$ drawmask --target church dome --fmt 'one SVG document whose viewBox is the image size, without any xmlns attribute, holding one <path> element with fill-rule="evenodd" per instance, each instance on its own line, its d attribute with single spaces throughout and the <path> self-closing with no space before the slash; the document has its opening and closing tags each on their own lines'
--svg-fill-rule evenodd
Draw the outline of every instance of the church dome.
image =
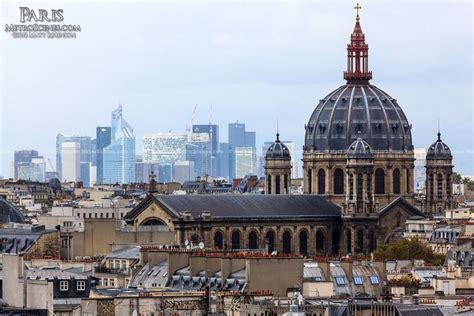
<svg viewBox="0 0 474 316">
<path fill-rule="evenodd" d="M 373 158 L 372 151 L 370 145 L 365 141 L 363 139 L 359 137 L 358 139 L 351 144 L 347 150 L 347 157 L 350 158 L 363 158 L 368 159 Z"/>
<path fill-rule="evenodd" d="M 279 138 L 279 134 L 277 133 L 276 137 L 276 141 L 268 148 L 266 153 L 265 155 L 265 159 L 277 159 L 290 160 L 291 158 L 290 152 L 287 146 L 280 141 Z"/>
<path fill-rule="evenodd" d="M 321 100 L 313 112 L 305 128 L 306 129 L 304 151 L 344 151 L 359 137 L 365 140 L 374 151 L 404 151 L 413 149 L 411 131 L 411 126 L 396 99 L 377 87 L 369 83 L 373 73 L 368 70 L 368 47 L 357 16 L 356 24 L 347 48 L 348 52 L 348 68 L 344 75 L 347 83 L 333 91 Z"/>
<path fill-rule="evenodd" d="M 438 138 L 436 142 L 434 143 L 428 148 L 426 158 L 429 159 L 452 159 L 452 156 L 450 148 L 441 140 L 441 135 L 438 131 Z"/>
</svg>

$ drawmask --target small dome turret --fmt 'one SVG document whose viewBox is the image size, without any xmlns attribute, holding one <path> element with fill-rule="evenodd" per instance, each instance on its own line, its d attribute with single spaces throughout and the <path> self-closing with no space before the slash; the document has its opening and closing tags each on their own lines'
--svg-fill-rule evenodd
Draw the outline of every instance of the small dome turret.
<svg viewBox="0 0 474 316">
<path fill-rule="evenodd" d="M 365 159 L 369 159 L 373 158 L 372 150 L 369 144 L 361 138 L 360 137 L 352 143 L 347 150 L 347 158 Z"/>
<path fill-rule="evenodd" d="M 276 136 L 276 141 L 268 148 L 266 153 L 265 155 L 265 159 L 275 159 L 290 160 L 291 158 L 290 152 L 287 146 L 280 141 L 279 137 L 279 133 L 277 133 Z"/>
<path fill-rule="evenodd" d="M 436 142 L 434 143 L 428 148 L 426 158 L 429 159 L 452 159 L 452 156 L 450 148 L 441 140 L 441 134 L 442 133 L 438 132 L 438 138 Z"/>
</svg>

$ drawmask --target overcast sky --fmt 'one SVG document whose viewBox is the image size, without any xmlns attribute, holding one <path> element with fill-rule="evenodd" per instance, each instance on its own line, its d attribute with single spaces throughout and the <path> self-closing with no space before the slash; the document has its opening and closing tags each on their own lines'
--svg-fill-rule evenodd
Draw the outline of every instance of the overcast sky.
<svg viewBox="0 0 474 316">
<path fill-rule="evenodd" d="M 19 24 L 18 1 L 2 2 L 1 69 L 1 102 L 0 175 L 8 176 L 8 162 L 12 160 L 15 149 L 36 149 L 54 162 L 55 137 L 58 132 L 95 136 L 95 126 L 110 125 L 110 113 L 120 102 L 124 107 L 124 116 L 133 127 L 137 138 L 137 153 L 142 151 L 141 139 L 144 134 L 158 132 L 184 132 L 191 118 L 194 106 L 199 104 L 194 123 L 216 123 L 221 125 L 220 140 L 227 141 L 227 123 L 237 121 L 247 123 L 247 129 L 256 131 L 258 148 L 265 141 L 273 140 L 278 119 L 282 139 L 294 141 L 299 157 L 304 139 L 304 126 L 319 100 L 344 83 L 342 76 L 346 63 L 346 49 L 354 24 L 354 1 L 208 2 L 87 2 L 21 3 L 32 8 L 64 9 L 65 24 L 80 24 L 82 30 L 75 39 L 14 39 L 4 31 L 5 23 Z M 442 139 L 454 150 L 455 170 L 467 175 L 474 175 L 473 158 L 474 117 L 473 108 L 473 6 L 471 1 L 453 2 L 363 1 L 360 20 L 369 46 L 369 65 L 373 73 L 373 83 L 398 100 L 413 127 L 412 132 L 415 147 L 428 147 L 436 138 L 438 117 L 441 122 Z"/>
</svg>

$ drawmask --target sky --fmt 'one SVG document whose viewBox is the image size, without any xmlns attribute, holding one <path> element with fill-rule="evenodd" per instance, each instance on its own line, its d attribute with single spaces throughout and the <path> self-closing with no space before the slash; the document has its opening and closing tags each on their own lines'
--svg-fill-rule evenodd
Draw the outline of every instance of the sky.
<svg viewBox="0 0 474 316">
<path fill-rule="evenodd" d="M 14 39 L 4 29 L 6 24 L 19 24 L 19 6 L 18 1 L 1 1 L 0 147 L 0 175 L 8 176 L 8 163 L 13 160 L 13 151 L 19 149 L 36 149 L 54 162 L 56 133 L 95 136 L 95 127 L 110 125 L 110 113 L 119 103 L 123 105 L 124 118 L 133 126 L 137 140 L 137 154 L 143 150 L 141 140 L 144 134 L 163 132 L 184 132 L 192 117 L 194 106 L 198 104 L 194 124 L 213 122 L 220 125 L 220 142 L 227 141 L 227 124 L 236 121 L 246 123 L 247 129 L 257 131 L 257 147 L 275 138 L 277 120 L 282 140 L 294 141 L 297 158 L 301 158 L 301 150 L 304 140 L 304 127 L 319 100 L 344 83 L 342 75 L 346 65 L 346 47 L 354 26 L 354 1 L 258 1 L 236 2 L 226 1 L 64 2 L 20 2 L 33 9 L 64 9 L 64 24 L 80 24 L 81 30 L 74 39 Z M 362 1 L 361 23 L 369 48 L 369 67 L 373 74 L 372 83 L 396 98 L 413 126 L 412 133 L 415 148 L 427 147 L 436 140 L 439 119 L 443 139 L 453 150 L 455 170 L 466 175 L 474 175 L 473 31 L 473 5 L 471 1 Z"/>
</svg>

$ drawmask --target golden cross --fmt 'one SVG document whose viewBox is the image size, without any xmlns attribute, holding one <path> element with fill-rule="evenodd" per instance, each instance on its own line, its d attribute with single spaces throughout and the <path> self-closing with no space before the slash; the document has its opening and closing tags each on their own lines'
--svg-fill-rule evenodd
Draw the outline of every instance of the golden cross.
<svg viewBox="0 0 474 316">
<path fill-rule="evenodd" d="M 356 3 L 356 6 L 354 8 L 356 11 L 356 20 L 359 21 L 360 19 L 359 14 L 359 10 L 362 8 L 359 3 Z"/>
</svg>

